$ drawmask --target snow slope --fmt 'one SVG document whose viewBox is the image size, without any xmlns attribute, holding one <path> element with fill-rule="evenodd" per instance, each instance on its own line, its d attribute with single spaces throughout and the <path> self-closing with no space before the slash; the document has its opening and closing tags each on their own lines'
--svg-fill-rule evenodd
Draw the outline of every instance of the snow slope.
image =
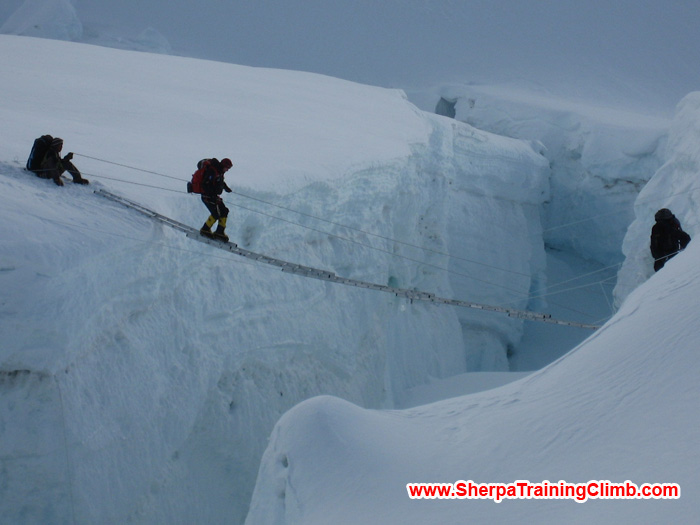
<svg viewBox="0 0 700 525">
<path fill-rule="evenodd" d="M 307 400 L 284 415 L 277 424 L 263 460 L 247 523 L 285 524 L 358 523 L 412 524 L 441 522 L 512 523 L 693 523 L 698 513 L 700 419 L 696 410 L 700 369 L 697 353 L 700 323 L 695 300 L 700 291 L 699 246 L 694 244 L 628 297 L 621 309 L 606 326 L 560 360 L 524 379 L 498 389 L 402 411 L 366 410 L 329 396 Z M 490 500 L 411 500 L 407 494 L 406 483 L 451 483 L 467 479 L 479 483 L 513 483 L 519 480 L 579 483 L 594 481 L 680 484 L 681 499 L 640 501 L 592 500 L 582 503 L 569 500 L 512 500 L 496 503 Z"/>
<path fill-rule="evenodd" d="M 232 157 L 229 233 L 233 240 L 252 250 L 364 280 L 525 309 L 532 287 L 542 281 L 545 261 L 539 211 L 548 194 L 547 162 L 529 142 L 506 138 L 417 110 L 402 93 L 305 73 L 262 69 L 22 37 L 0 36 L 3 148 L 0 164 L 1 203 L 0 410 L 1 512 L 13 522 L 243 522 L 268 434 L 279 417 L 296 403 L 319 394 L 332 394 L 366 407 L 392 406 L 409 388 L 469 370 L 508 370 L 507 351 L 522 336 L 522 320 L 408 302 L 395 297 L 292 276 L 222 254 L 91 193 L 101 186 L 197 227 L 208 215 L 196 197 L 184 194 L 185 183 L 200 157 Z M 58 187 L 21 170 L 34 137 L 44 133 L 61 136 L 91 185 Z"/>
</svg>

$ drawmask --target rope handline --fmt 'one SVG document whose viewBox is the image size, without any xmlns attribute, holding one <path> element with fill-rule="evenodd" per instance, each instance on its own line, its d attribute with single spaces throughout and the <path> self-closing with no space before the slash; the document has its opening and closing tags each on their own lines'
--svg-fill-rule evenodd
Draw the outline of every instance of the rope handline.
<svg viewBox="0 0 700 525">
<path fill-rule="evenodd" d="M 585 222 L 594 220 L 598 218 L 624 213 L 628 210 L 619 210 L 600 214 L 590 217 L 551 227 L 542 231 L 545 233 L 559 229 L 575 225 Z M 634 208 L 639 204 L 648 204 L 656 202 L 661 202 L 673 197 L 681 195 L 686 195 L 693 192 L 700 191 L 700 187 L 695 187 L 672 194 L 656 198 L 651 197 L 638 202 L 636 200 L 631 211 L 634 213 Z"/>
<path fill-rule="evenodd" d="M 488 285 L 504 289 L 525 298 L 541 298 L 562 293 L 569 290 L 560 290 L 537 294 L 533 292 L 528 293 L 514 289 L 430 263 L 411 258 L 403 255 L 362 243 L 358 241 L 307 226 L 263 212 L 232 203 L 232 205 L 247 211 L 259 214 L 332 237 L 370 249 L 375 250 L 422 265 L 427 266 Z M 390 241 L 458 259 L 515 274 L 529 277 L 529 275 L 500 268 L 436 251 L 368 232 L 301 212 L 243 194 L 235 193 L 241 196 L 316 219 Z M 84 174 L 92 177 L 177 193 L 182 193 L 184 191 L 111 177 L 84 172 Z M 126 168 L 183 182 L 185 181 L 179 178 L 160 173 L 77 153 L 73 154 Z M 552 305 L 589 317 L 590 315 L 581 311 L 549 300 Z M 596 286 L 597 282 L 576 287 L 575 289 Z M 504 307 L 514 303 L 510 301 L 498 305 Z M 556 283 L 547 287 L 556 286 L 563 283 Z M 568 281 L 577 280 L 576 276 Z"/>
<path fill-rule="evenodd" d="M 615 268 L 619 268 L 623 263 L 617 263 L 612 265 L 611 265 L 583 274 L 551 284 L 547 284 L 547 289 L 558 287 L 578 280 L 608 270 Z M 616 276 L 614 275 L 597 282 L 605 282 Z M 596 282 L 591 284 L 598 284 Z"/>
<path fill-rule="evenodd" d="M 614 313 L 614 306 L 612 302 L 609 299 L 606 293 L 605 288 L 601 282 L 600 284 L 601 290 L 608 304 L 608 307 L 611 313 Z"/>
<path fill-rule="evenodd" d="M 530 297 L 532 299 L 537 299 L 559 294 L 604 284 L 617 277 L 614 275 L 598 281 L 583 284 L 566 288 L 550 290 L 549 286 L 545 287 L 547 291 L 542 293 L 533 292 Z M 577 280 L 580 278 L 574 278 L 567 281 L 562 281 L 560 284 Z M 555 283 L 553 287 L 558 286 Z M 596 272 L 591 272 L 589 275 Z M 586 276 L 581 276 L 582 278 Z"/>
<path fill-rule="evenodd" d="M 111 161 L 78 153 L 74 153 L 74 155 L 105 163 L 138 171 L 155 175 L 172 179 L 174 180 L 183 181 L 182 179 L 172 176 L 153 171 L 131 166 L 124 164 Z"/>
<path fill-rule="evenodd" d="M 255 213 L 312 231 L 366 248 L 374 250 L 418 264 L 456 275 L 485 284 L 512 292 L 522 297 L 529 297 L 529 293 L 502 285 L 449 269 L 439 265 L 419 260 L 381 248 L 369 245 L 353 239 L 308 226 L 283 218 L 261 211 L 252 209 L 236 203 L 230 203 L 232 206 L 250 212 Z M 148 184 L 129 181 L 121 179 L 88 173 L 84 173 L 90 177 L 99 178 L 146 187 L 179 193 L 183 191 Z M 528 277 L 529 275 L 516 272 L 509 272 Z M 489 265 L 481 262 L 480 264 L 487 267 L 492 267 Z"/>
<path fill-rule="evenodd" d="M 498 267 L 481 262 L 453 255 L 448 253 L 417 245 L 350 226 L 320 217 L 297 210 L 233 190 L 232 194 L 242 197 L 271 206 L 309 218 L 378 238 L 394 243 L 463 261 L 501 271 L 527 277 L 531 276 L 525 273 Z M 187 182 L 186 180 L 169 175 L 156 172 L 84 155 L 76 153 L 74 154 L 87 158 L 155 175 L 182 182 Z M 307 227 L 296 223 L 291 223 L 304 227 Z M 256 211 L 248 209 L 246 211 Z M 267 215 L 274 218 L 278 217 Z M 92 176 L 97 175 L 86 174 Z"/>
<path fill-rule="evenodd" d="M 255 253 L 236 246 L 232 244 L 205 238 L 195 229 L 151 210 L 133 201 L 104 190 L 96 190 L 95 193 L 108 199 L 132 209 L 152 219 L 185 233 L 189 237 L 195 240 L 249 259 L 279 267 L 283 271 L 299 275 L 346 285 L 392 293 L 398 297 L 403 297 L 412 301 L 417 300 L 466 307 L 486 311 L 500 312 L 516 318 L 595 330 L 600 326 L 588 324 L 554 319 L 550 315 L 531 311 L 505 308 L 489 305 L 439 297 L 433 294 L 415 290 L 403 289 L 337 276 L 335 273 L 297 264 Z"/>
<path fill-rule="evenodd" d="M 383 248 L 370 246 L 359 241 L 346 237 L 331 233 L 311 227 L 302 225 L 292 221 L 242 206 L 234 204 L 234 206 L 247 211 L 258 213 L 271 218 L 294 225 L 302 227 L 312 231 L 326 235 L 367 248 L 406 260 L 415 263 L 443 271 L 466 278 L 486 284 L 490 286 L 498 287 L 517 294 L 523 297 L 528 297 L 528 293 L 481 279 L 431 263 L 419 260 L 392 252 Z"/>
<path fill-rule="evenodd" d="M 414 244 L 378 234 L 319 217 L 287 207 L 270 202 L 238 192 L 234 190 L 232 193 L 239 196 L 288 211 L 333 225 L 351 230 L 397 244 L 418 249 L 438 255 L 444 256 L 501 271 L 527 277 L 531 276 L 525 273 L 498 267 L 481 262 L 425 247 L 422 247 Z"/>
<path fill-rule="evenodd" d="M 110 164 L 183 182 L 187 182 L 184 179 L 161 173 L 111 161 L 78 153 L 73 153 L 75 155 Z M 349 229 L 355 229 L 355 228 L 318 217 L 273 203 L 244 194 L 233 192 L 237 195 L 254 200 L 289 211 L 303 215 Z M 542 230 L 544 233 L 590 221 L 603 217 L 627 212 L 627 210 L 619 210 L 600 214 L 568 223 L 554 226 Z M 644 199 L 641 203 L 645 203 L 660 202 L 674 196 L 683 195 L 693 192 L 700 191 L 700 186 L 662 197 Z M 377 236 L 401 244 L 428 251 L 433 251 L 433 250 L 394 239 L 388 238 L 358 229 L 357 231 L 370 235 Z M 451 257 L 460 258 L 450 254 L 436 251 L 434 253 Z M 463 260 L 477 264 L 485 264 L 467 259 Z M 508 272 L 511 270 L 508 270 L 496 267 L 492 268 Z"/>
<path fill-rule="evenodd" d="M 522 297 L 533 298 L 542 298 L 560 293 L 567 290 L 553 291 L 548 291 L 553 287 L 559 286 L 611 267 L 608 267 L 564 281 L 548 285 L 546 293 L 525 292 L 462 273 L 431 263 L 426 262 L 376 247 L 342 236 L 308 226 L 261 211 L 249 208 L 239 204 L 231 203 L 236 207 L 249 212 L 256 213 L 277 220 L 361 246 L 407 260 L 411 262 L 423 265 L 512 292 Z M 416 245 L 319 217 L 255 197 L 238 192 L 234 190 L 232 193 L 239 196 L 323 222 L 371 236 L 387 241 L 478 265 L 512 274 L 530 278 L 529 274 L 506 269 L 495 266 Z M 186 183 L 185 179 L 157 172 L 78 153 L 73 154 L 98 161 Z M 85 173 L 89 176 L 168 191 L 182 193 L 182 191 L 100 175 Z M 573 289 L 596 286 L 598 282 L 580 286 Z M 552 303 L 563 308 L 569 309 L 578 313 L 583 313 L 565 306 Z"/>
<path fill-rule="evenodd" d="M 418 264 L 429 267 L 494 287 L 500 288 L 518 295 L 521 297 L 530 299 L 537 298 L 543 298 L 561 293 L 569 290 L 561 290 L 538 294 L 525 292 L 459 272 L 435 264 L 422 261 L 377 247 L 365 244 L 359 241 L 300 224 L 293 221 L 272 215 L 262 211 L 252 209 L 232 202 L 231 205 L 246 211 L 259 214 L 267 217 L 297 226 L 366 248 L 374 250 Z M 579 310 L 550 300 L 549 302 L 553 305 L 588 317 L 593 317 L 588 314 Z M 104 177 L 111 180 L 171 191 L 181 193 L 179 190 L 175 190 L 112 178 Z M 572 290 L 594 286 L 599 283 L 596 282 L 572 288 Z M 499 306 L 506 307 L 512 303 L 512 301 L 500 303 Z M 87 174 L 99 178 L 102 176 Z"/>
<path fill-rule="evenodd" d="M 95 178 L 108 180 L 145 187 L 167 191 L 178 193 L 182 193 L 182 191 L 164 187 L 152 185 L 144 183 L 135 182 L 117 178 L 94 174 L 92 173 L 82 172 L 86 175 L 92 178 Z"/>
<path fill-rule="evenodd" d="M 252 209 L 236 203 L 229 203 L 235 207 L 253 213 L 255 213 L 318 233 L 347 242 L 352 243 L 365 248 L 377 251 L 418 264 L 476 281 L 480 282 L 487 285 L 500 288 L 516 294 L 522 297 L 529 297 L 528 293 L 524 291 L 518 290 L 469 275 L 452 270 L 436 264 L 423 261 L 416 259 L 381 248 L 369 245 L 353 239 L 308 226 L 261 211 Z M 178 193 L 182 193 L 182 191 L 109 177 L 88 173 L 84 173 L 91 177 L 104 179 L 174 192 Z"/>
<path fill-rule="evenodd" d="M 143 244 L 148 246 L 152 246 L 156 245 L 166 249 L 192 254 L 201 255 L 201 252 L 193 249 L 188 249 L 177 247 L 161 242 L 155 242 L 151 240 L 136 237 L 102 229 L 88 226 L 84 224 L 63 221 L 59 219 L 45 217 L 37 214 L 32 215 L 37 218 L 55 224 L 59 224 L 69 228 L 107 235 Z M 256 266 L 255 262 L 244 260 L 233 260 L 236 264 L 240 264 L 252 266 Z M 211 255 L 210 257 L 231 262 L 232 258 L 222 255 Z"/>
<path fill-rule="evenodd" d="M 607 278 L 606 280 L 593 282 L 594 283 L 587 283 L 582 285 L 570 287 L 565 289 L 539 294 L 532 295 L 530 299 L 538 299 L 547 297 L 552 295 L 556 295 L 570 292 L 582 289 L 600 285 L 601 286 L 609 280 Z"/>
</svg>

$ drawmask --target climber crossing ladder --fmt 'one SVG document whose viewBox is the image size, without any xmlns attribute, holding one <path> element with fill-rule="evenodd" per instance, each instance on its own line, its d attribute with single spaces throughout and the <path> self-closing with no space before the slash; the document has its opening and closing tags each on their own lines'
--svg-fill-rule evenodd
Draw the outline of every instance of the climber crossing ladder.
<svg viewBox="0 0 700 525">
<path fill-rule="evenodd" d="M 364 281 L 341 277 L 331 272 L 281 260 L 247 250 L 229 242 L 224 242 L 201 236 L 198 230 L 147 208 L 135 202 L 107 191 L 102 189 L 94 191 L 96 194 L 132 209 L 150 218 L 186 234 L 189 238 L 258 262 L 278 267 L 284 272 L 327 281 L 345 285 L 385 292 L 414 301 L 421 301 L 469 308 L 506 314 L 511 317 L 527 320 L 594 330 L 599 329 L 597 325 L 561 320 L 553 318 L 548 314 L 509 308 L 453 299 L 443 298 L 430 293 L 414 290 L 396 288 L 386 285 L 381 285 Z"/>
</svg>

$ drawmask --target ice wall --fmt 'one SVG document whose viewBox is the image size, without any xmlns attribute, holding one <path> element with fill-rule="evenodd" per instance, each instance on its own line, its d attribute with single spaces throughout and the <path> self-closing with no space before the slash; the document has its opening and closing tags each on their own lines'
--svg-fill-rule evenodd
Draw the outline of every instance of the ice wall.
<svg viewBox="0 0 700 525">
<path fill-rule="evenodd" d="M 654 213 L 661 208 L 669 208 L 679 219 L 684 230 L 695 238 L 700 232 L 700 221 L 699 217 L 700 203 L 700 186 L 697 181 L 700 168 L 700 93 L 696 92 L 688 95 L 678 104 L 675 118 L 671 127 L 666 154 L 666 161 L 640 193 L 634 204 L 635 219 L 624 238 L 623 250 L 626 257 L 618 276 L 618 282 L 614 292 L 616 304 L 620 305 L 634 289 L 654 274 L 652 258 L 649 247 L 651 229 L 654 223 Z"/>
<path fill-rule="evenodd" d="M 286 274 L 223 254 L 94 195 L 91 190 L 102 185 L 183 222 L 199 227 L 207 214 L 198 198 L 184 194 L 184 182 L 201 156 L 231 152 L 235 166 L 228 179 L 238 194 L 224 196 L 232 209 L 228 231 L 234 241 L 252 250 L 352 277 L 476 301 L 523 306 L 542 266 L 543 245 L 536 211 L 548 194 L 545 159 L 527 143 L 483 132 L 465 124 L 419 111 L 401 93 L 298 72 L 265 70 L 45 40 L 0 36 L 8 74 L 0 77 L 0 89 L 14 103 L 0 108 L 8 132 L 0 168 L 0 290 L 1 369 L 8 379 L 0 381 L 1 464 L 8 483 L 0 483 L 0 514 L 17 523 L 26 515 L 43 522 L 242 522 L 266 441 L 278 417 L 301 400 L 328 393 L 365 407 L 391 406 L 395 395 L 431 379 L 475 369 L 504 369 L 507 347 L 520 333 L 522 322 L 496 314 L 475 314 Z M 92 185 L 59 187 L 21 171 L 33 138 L 46 131 L 64 137 L 66 148 L 89 155 L 75 158 Z M 63 65 L 47 86 L 34 79 L 59 56 Z M 201 78 L 219 78 L 202 95 Z M 56 103 L 48 107 L 35 104 L 50 97 Z"/>
<path fill-rule="evenodd" d="M 19 512 L 59 521 L 73 515 L 76 523 L 103 521 L 242 521 L 268 434 L 279 417 L 299 401 L 328 392 L 366 407 L 392 406 L 394 396 L 433 377 L 444 377 L 470 369 L 505 369 L 507 343 L 519 335 L 521 322 L 493 314 L 479 316 L 449 308 L 407 302 L 384 294 L 305 279 L 223 257 L 149 221 L 68 185 L 57 208 L 53 184 L 5 169 L 4 196 L 15 204 L 4 209 L 5 239 L 25 220 L 25 202 L 35 202 L 39 218 L 24 226 L 38 232 L 29 242 L 23 237 L 11 241 L 3 261 L 5 291 L 27 299 L 3 313 L 13 324 L 13 335 L 2 362 L 3 371 L 23 371 L 1 383 L 6 472 L 10 473 L 2 511 L 17 518 Z M 531 279 L 526 273 L 540 268 L 542 244 L 527 219 L 546 189 L 541 158 L 524 144 L 476 131 L 462 124 L 427 116 L 435 127 L 437 151 L 423 144 L 410 158 L 364 170 L 332 183 L 315 183 L 287 195 L 258 194 L 291 207 L 391 239 L 402 238 L 433 249 L 433 253 L 336 229 L 337 234 L 376 246 L 379 251 L 252 213 L 242 221 L 238 240 L 254 250 L 334 271 L 340 275 L 482 301 L 525 303 Z M 491 285 L 494 265 L 523 273 L 515 290 Z M 443 254 L 455 251 L 481 264 L 461 261 L 462 283 L 440 268 L 456 269 Z M 517 232 L 518 241 L 481 243 L 504 230 Z M 162 201 L 168 213 L 176 216 L 182 196 Z M 469 171 L 464 161 L 483 152 L 478 170 Z M 26 425 L 30 411 L 39 434 Z M 194 224 L 199 213 L 193 208 L 186 220 Z M 23 448 L 16 448 L 14 437 L 21 435 Z M 41 496 L 27 498 L 38 485 Z M 23 447 L 38 451 L 29 457 Z M 85 227 L 85 217 L 97 218 Z"/>
<path fill-rule="evenodd" d="M 454 296 L 489 304 L 502 305 L 523 309 L 531 307 L 529 296 L 544 279 L 545 263 L 540 211 L 542 204 L 549 196 L 548 166 L 545 158 L 529 144 L 484 132 L 467 125 L 454 123 L 437 129 L 442 145 L 434 139 L 433 143 L 440 146 L 449 162 L 448 167 L 438 166 L 423 169 L 429 173 L 436 172 L 447 176 L 448 199 L 442 207 L 446 217 L 444 227 L 449 254 L 449 284 Z M 478 311 L 461 309 L 458 313 L 464 336 L 468 370 L 508 370 L 508 349 L 518 342 L 522 333 L 522 325 L 504 316 L 485 315 Z M 439 116 L 440 123 L 451 121 Z M 505 252 L 518 255 L 504 257 Z"/>
<path fill-rule="evenodd" d="M 549 160 L 551 171 L 551 197 L 546 205 L 543 220 L 545 243 L 555 248 L 575 252 L 585 258 L 608 265 L 622 262 L 622 239 L 633 218 L 632 205 L 639 191 L 663 162 L 664 145 L 670 123 L 667 119 L 645 114 L 593 106 L 571 100 L 561 100 L 536 90 L 506 86 L 456 85 L 409 93 L 410 98 L 423 109 L 430 110 L 440 98 L 456 100 L 456 119 L 501 135 L 539 142 L 543 145 L 542 153 Z"/>
</svg>

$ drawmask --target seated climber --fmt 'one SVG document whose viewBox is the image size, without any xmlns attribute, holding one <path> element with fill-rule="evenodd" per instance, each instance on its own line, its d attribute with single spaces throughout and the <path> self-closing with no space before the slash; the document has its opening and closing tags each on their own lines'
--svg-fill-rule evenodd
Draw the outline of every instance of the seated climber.
<svg viewBox="0 0 700 525">
<path fill-rule="evenodd" d="M 88 180 L 83 178 L 79 171 L 71 161 L 73 154 L 71 151 L 62 158 L 60 154 L 63 147 L 63 140 L 60 138 L 55 138 L 49 135 L 44 135 L 35 140 L 26 166 L 27 170 L 31 171 L 41 178 L 47 179 L 51 179 L 59 186 L 63 186 L 63 182 L 61 178 L 62 173 L 66 172 L 70 173 L 75 183 L 84 184 L 89 184 Z"/>
</svg>

